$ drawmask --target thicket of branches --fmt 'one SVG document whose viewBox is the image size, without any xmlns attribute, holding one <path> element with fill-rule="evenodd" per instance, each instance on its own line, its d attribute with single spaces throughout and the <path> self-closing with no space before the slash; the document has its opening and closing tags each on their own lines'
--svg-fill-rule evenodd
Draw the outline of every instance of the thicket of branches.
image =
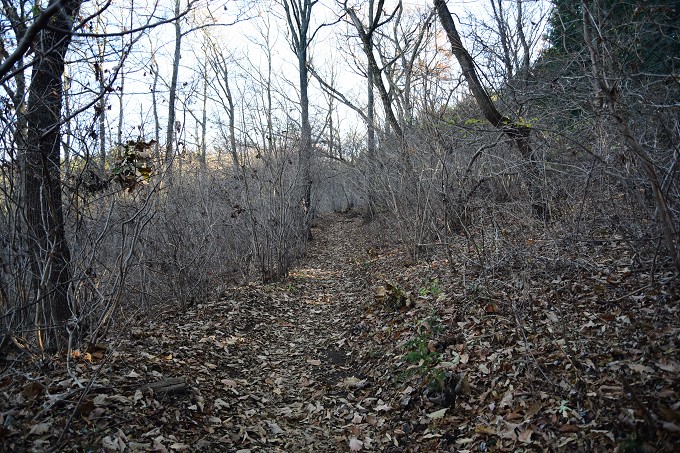
<svg viewBox="0 0 680 453">
<path fill-rule="evenodd" d="M 451 15 L 444 1 L 412 10 L 395 1 L 327 2 L 288 0 L 257 5 L 272 14 L 258 14 L 251 4 L 220 19 L 210 2 L 160 2 L 144 12 L 105 2 L 54 1 L 3 3 L 0 79 L 2 83 L 2 178 L 0 182 L 0 281 L 1 349 L 15 345 L 36 354 L 102 338 L 127 319 L 153 315 L 168 304 L 191 305 L 249 280 L 280 281 L 304 251 L 317 213 L 359 209 L 368 221 L 380 222 L 396 230 L 415 259 L 426 259 L 434 253 L 465 254 L 491 276 L 498 267 L 567 263 L 568 249 L 580 241 L 619 241 L 631 248 L 631 268 L 649 272 L 680 267 L 679 204 L 680 109 L 678 11 L 670 0 L 648 2 L 487 0 L 485 13 Z M 256 56 L 225 46 L 224 37 L 246 22 Z M 340 38 L 333 53 L 344 62 L 329 65 L 321 58 L 333 36 Z M 175 40 L 164 44 L 158 40 L 170 28 Z M 462 236 L 470 246 L 465 252 L 457 248 Z M 349 72 L 358 83 L 343 83 Z"/>
</svg>

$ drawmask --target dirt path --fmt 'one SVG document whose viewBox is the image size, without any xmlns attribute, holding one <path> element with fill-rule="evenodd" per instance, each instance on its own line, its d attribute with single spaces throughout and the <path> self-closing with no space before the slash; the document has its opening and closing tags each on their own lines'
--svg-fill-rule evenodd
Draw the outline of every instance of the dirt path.
<svg viewBox="0 0 680 453">
<path fill-rule="evenodd" d="M 252 285 L 235 290 L 218 301 L 201 304 L 181 315 L 179 329 L 175 318 L 160 324 L 153 330 L 165 332 L 160 340 L 139 331 L 141 348 L 158 342 L 162 356 L 173 358 L 160 363 L 159 376 L 186 376 L 193 393 L 183 409 L 177 401 L 158 399 L 159 404 L 173 406 L 177 414 L 149 435 L 165 446 L 173 434 L 179 445 L 198 445 L 206 450 L 287 452 L 296 451 L 331 452 L 351 450 L 349 445 L 369 452 L 376 443 L 371 437 L 380 419 L 371 413 L 375 410 L 388 410 L 380 397 L 369 398 L 371 378 L 363 373 L 359 353 L 366 345 L 355 344 L 355 335 L 362 327 L 357 320 L 362 316 L 363 306 L 372 293 L 365 285 L 366 275 L 362 273 L 360 256 L 366 249 L 360 218 L 332 215 L 324 218 L 313 231 L 314 237 L 304 263 L 295 268 L 284 283 L 269 285 Z M 145 357 L 159 357 L 151 349 Z"/>
<path fill-rule="evenodd" d="M 235 447 L 266 451 L 345 451 L 349 448 L 346 427 L 359 411 L 347 398 L 348 386 L 358 386 L 354 383 L 363 379 L 356 365 L 351 332 L 353 315 L 366 293 L 357 274 L 357 253 L 363 240 L 358 231 L 359 219 L 337 218 L 325 218 L 314 232 L 315 237 L 304 264 L 294 270 L 285 284 L 265 291 L 253 288 L 246 294 L 246 301 L 239 303 L 239 314 L 233 319 L 235 334 L 237 341 L 223 375 L 237 383 L 224 400 L 230 401 L 222 413 L 239 414 L 224 426 Z"/>
</svg>

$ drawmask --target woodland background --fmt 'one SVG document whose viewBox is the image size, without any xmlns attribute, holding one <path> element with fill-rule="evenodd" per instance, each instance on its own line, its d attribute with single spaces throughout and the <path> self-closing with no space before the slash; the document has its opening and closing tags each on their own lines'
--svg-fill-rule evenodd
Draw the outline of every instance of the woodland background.
<svg viewBox="0 0 680 453">
<path fill-rule="evenodd" d="M 624 272 L 644 274 L 649 281 L 680 271 L 680 75 L 680 2 L 673 0 L 553 0 L 486 0 L 470 11 L 460 2 L 425 4 L 375 0 L 344 2 L 300 0 L 244 2 L 165 1 L 129 2 L 61 0 L 41 1 L 2 1 L 0 55 L 0 265 L 0 355 L 14 346 L 43 358 L 50 352 L 98 343 L 124 319 L 154 315 L 171 305 L 186 308 L 245 281 L 280 281 L 306 249 L 315 217 L 323 212 L 359 210 L 366 221 L 384 225 L 415 260 L 426 260 L 438 253 L 479 266 L 478 279 L 492 279 L 510 267 L 518 281 L 535 272 L 549 273 L 567 266 L 588 266 L 582 246 L 618 247 L 629 261 Z M 468 245 L 465 251 L 451 245 L 462 237 Z"/>
</svg>

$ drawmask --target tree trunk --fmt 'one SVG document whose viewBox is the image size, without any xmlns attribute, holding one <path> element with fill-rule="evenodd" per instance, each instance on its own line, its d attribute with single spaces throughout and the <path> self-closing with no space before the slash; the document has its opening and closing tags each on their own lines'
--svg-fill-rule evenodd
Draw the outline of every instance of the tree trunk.
<svg viewBox="0 0 680 453">
<path fill-rule="evenodd" d="M 374 89 L 374 85 L 373 81 L 374 75 L 370 67 L 367 70 L 367 110 L 366 114 L 367 120 L 367 156 L 365 182 L 366 186 L 367 203 L 364 221 L 368 222 L 372 221 L 376 214 L 377 209 L 376 204 L 377 199 L 376 188 L 376 179 L 378 171 L 377 152 L 375 134 L 376 130 L 375 125 L 375 115 L 374 110 L 375 106 Z"/>
<path fill-rule="evenodd" d="M 208 60 L 207 56 L 204 56 L 203 67 L 203 89 L 201 129 L 201 145 L 200 164 L 202 173 L 205 173 L 207 166 L 207 145 L 206 141 L 207 135 L 207 111 L 208 89 Z"/>
<path fill-rule="evenodd" d="M 171 81 L 169 89 L 168 114 L 168 118 L 166 140 L 166 152 L 165 159 L 168 164 L 174 158 L 174 145 L 176 113 L 175 109 L 176 101 L 179 67 L 181 56 L 181 46 L 182 36 L 180 19 L 175 20 L 175 45 Z M 179 17 L 181 11 L 180 0 L 175 0 L 175 16 Z"/>
<path fill-rule="evenodd" d="M 157 88 L 159 77 L 159 67 L 154 57 L 151 62 L 151 71 L 153 72 L 152 99 L 152 106 L 154 121 L 154 139 L 157 141 L 154 145 L 154 157 L 157 165 L 160 167 L 161 162 L 160 149 L 160 138 L 161 128 L 159 115 L 158 111 Z"/>
<path fill-rule="evenodd" d="M 102 175 L 105 174 L 106 154 L 106 109 L 107 101 L 106 86 L 104 78 L 104 59 L 106 48 L 106 40 L 98 40 L 98 50 L 97 61 L 94 70 L 96 79 L 99 83 L 99 94 L 100 98 L 98 106 L 95 110 L 95 114 L 98 115 L 98 126 L 99 154 L 99 169 Z"/>
<path fill-rule="evenodd" d="M 77 16 L 82 0 L 62 1 L 62 11 L 51 19 L 49 28 L 42 31 L 35 45 L 35 54 L 30 87 L 27 113 L 28 129 L 26 156 L 24 171 L 25 209 L 30 257 L 34 274 L 35 296 L 39 298 L 37 323 L 39 345 L 54 350 L 64 346 L 65 324 L 71 314 L 68 298 L 70 251 L 66 240 L 61 195 L 60 148 L 61 141 L 60 124 L 63 90 L 62 79 L 65 67 L 65 55 L 71 40 L 72 18 Z M 50 7 L 59 0 L 51 0 Z"/>
<path fill-rule="evenodd" d="M 477 74 L 474 62 L 471 56 L 464 47 L 447 6 L 445 0 L 435 0 L 434 4 L 443 27 L 452 46 L 452 51 L 458 62 L 475 100 L 484 116 L 492 125 L 500 130 L 511 139 L 518 149 L 523 159 L 528 163 L 529 177 L 526 181 L 531 199 L 532 212 L 536 217 L 547 221 L 548 213 L 542 198 L 542 193 L 536 182 L 540 175 L 540 170 L 535 160 L 534 152 L 530 143 L 530 127 L 513 121 L 500 113 L 484 88 Z"/>
<path fill-rule="evenodd" d="M 376 189 L 377 175 L 378 171 L 377 164 L 377 151 L 375 135 L 376 131 L 375 122 L 375 107 L 374 84 L 374 78 L 376 77 L 370 64 L 366 69 L 367 81 L 367 109 L 366 113 L 367 119 L 367 157 L 366 178 L 367 206 L 364 221 L 368 222 L 373 220 L 376 214 L 377 209 L 376 204 L 377 198 Z M 372 28 L 375 20 L 373 5 L 373 0 L 369 1 L 369 28 Z M 373 53 L 373 41 L 368 42 L 368 52 Z"/>
<path fill-rule="evenodd" d="M 123 128 L 124 124 L 123 120 L 125 116 L 123 113 L 125 105 L 124 100 L 125 73 L 125 72 L 121 70 L 119 80 L 119 91 L 118 95 L 119 111 L 120 112 L 118 120 L 116 140 L 116 145 L 123 145 Z"/>
<path fill-rule="evenodd" d="M 286 14 L 289 30 L 291 34 L 291 46 L 297 57 L 298 63 L 300 97 L 301 119 L 300 168 L 303 181 L 303 203 L 306 211 L 305 222 L 308 233 L 310 232 L 310 224 L 314 214 L 314 210 L 311 204 L 311 194 L 313 182 L 311 175 L 312 146 L 311 127 L 309 117 L 309 105 L 308 88 L 309 84 L 308 55 L 308 49 L 312 37 L 309 36 L 312 10 L 317 1 L 305 0 L 285 0 L 283 4 Z"/>
<path fill-rule="evenodd" d="M 531 51 L 524 32 L 523 0 L 517 0 L 517 30 L 520 43 L 523 50 L 522 63 L 519 69 L 523 80 L 522 83 L 526 84 L 530 68 L 530 59 Z"/>
</svg>

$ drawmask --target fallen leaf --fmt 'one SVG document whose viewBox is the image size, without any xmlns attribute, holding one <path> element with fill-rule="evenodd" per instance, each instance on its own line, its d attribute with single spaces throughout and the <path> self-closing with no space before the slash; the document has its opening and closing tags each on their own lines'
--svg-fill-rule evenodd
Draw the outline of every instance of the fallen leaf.
<svg viewBox="0 0 680 453">
<path fill-rule="evenodd" d="M 656 371 L 652 368 L 641 364 L 628 364 L 628 366 L 631 370 L 642 373 L 653 373 Z"/>
<path fill-rule="evenodd" d="M 485 306 L 485 310 L 486 314 L 496 314 L 500 312 L 499 306 L 496 304 L 488 304 Z"/>
<path fill-rule="evenodd" d="M 378 301 L 382 301 L 386 296 L 386 288 L 383 286 L 378 286 L 375 291 L 374 298 Z"/>
<path fill-rule="evenodd" d="M 503 418 L 507 421 L 512 421 L 522 419 L 523 417 L 522 415 L 516 412 L 510 412 Z"/>
<path fill-rule="evenodd" d="M 507 390 L 502 399 L 498 405 L 499 408 L 508 407 L 510 407 L 513 399 L 512 390 Z"/>
<path fill-rule="evenodd" d="M 351 451 L 360 451 L 363 447 L 363 442 L 359 440 L 356 438 L 352 438 L 349 442 L 349 447 Z"/>
<path fill-rule="evenodd" d="M 37 424 L 32 426 L 30 430 L 29 434 L 41 435 L 47 433 L 50 428 L 50 424 L 48 423 L 39 423 Z"/>
<path fill-rule="evenodd" d="M 428 433 L 423 436 L 423 439 L 428 439 L 441 438 L 442 436 L 441 434 L 435 433 Z"/>
<path fill-rule="evenodd" d="M 220 382 L 226 386 L 228 388 L 235 388 L 239 385 L 233 380 L 229 379 L 222 379 Z"/>
<path fill-rule="evenodd" d="M 130 404 L 131 402 L 131 400 L 130 399 L 125 397 L 122 395 L 112 395 L 107 398 L 109 399 L 116 402 L 124 404 Z"/>
<path fill-rule="evenodd" d="M 566 433 L 574 433 L 579 431 L 579 427 L 575 425 L 565 424 L 567 425 L 563 425 L 558 428 L 558 431 Z"/>
<path fill-rule="evenodd" d="M 484 434 L 496 435 L 497 431 L 492 427 L 491 426 L 479 424 L 475 426 L 475 433 Z"/>
<path fill-rule="evenodd" d="M 117 437 L 111 436 L 107 436 L 102 439 L 102 447 L 107 451 L 124 451 L 125 445 L 122 440 Z"/>
<path fill-rule="evenodd" d="M 338 387 L 349 388 L 355 388 L 360 389 L 366 386 L 367 382 L 365 379 L 361 380 L 354 376 L 352 376 L 345 379 L 340 383 L 339 382 Z"/>
<path fill-rule="evenodd" d="M 274 436 L 275 434 L 275 436 L 283 433 L 283 431 L 279 426 L 278 424 L 274 422 L 268 421 L 268 425 Z"/>
<path fill-rule="evenodd" d="M 680 433 L 680 426 L 674 423 L 668 422 L 662 422 L 662 427 L 667 431 L 675 433 Z"/>
<path fill-rule="evenodd" d="M 34 382 L 30 382 L 23 387 L 21 392 L 23 396 L 30 400 L 35 399 L 39 395 L 41 395 L 44 391 L 43 385 L 37 382 L 33 381 Z"/>
<path fill-rule="evenodd" d="M 446 412 L 449 408 L 445 408 L 434 412 L 427 415 L 430 419 L 434 420 L 443 418 L 445 416 Z"/>
<path fill-rule="evenodd" d="M 389 405 L 385 404 L 381 404 L 377 406 L 376 406 L 375 410 L 378 412 L 383 411 L 387 412 L 392 410 L 392 407 Z"/>
<path fill-rule="evenodd" d="M 522 431 L 518 437 L 518 440 L 523 443 L 527 444 L 532 442 L 531 439 L 531 435 L 533 434 L 533 430 L 529 429 L 525 429 L 527 430 Z"/>
<path fill-rule="evenodd" d="M 680 366 L 677 362 L 673 362 L 667 363 L 656 362 L 656 366 L 660 369 L 664 371 L 671 372 L 676 372 L 680 371 Z"/>
<path fill-rule="evenodd" d="M 218 409 L 227 408 L 229 408 L 229 404 L 222 399 L 221 398 L 217 398 L 214 402 L 214 407 Z"/>
<path fill-rule="evenodd" d="M 455 443 L 458 445 L 462 445 L 466 444 L 471 443 L 475 440 L 471 438 L 459 438 L 461 439 L 456 439 Z"/>
<path fill-rule="evenodd" d="M 596 327 L 597 325 L 591 320 L 590 320 L 580 328 L 583 330 L 587 328 Z"/>
<path fill-rule="evenodd" d="M 537 413 L 541 410 L 542 407 L 541 403 L 536 402 L 530 406 L 526 413 L 526 419 L 531 418 Z"/>
</svg>

